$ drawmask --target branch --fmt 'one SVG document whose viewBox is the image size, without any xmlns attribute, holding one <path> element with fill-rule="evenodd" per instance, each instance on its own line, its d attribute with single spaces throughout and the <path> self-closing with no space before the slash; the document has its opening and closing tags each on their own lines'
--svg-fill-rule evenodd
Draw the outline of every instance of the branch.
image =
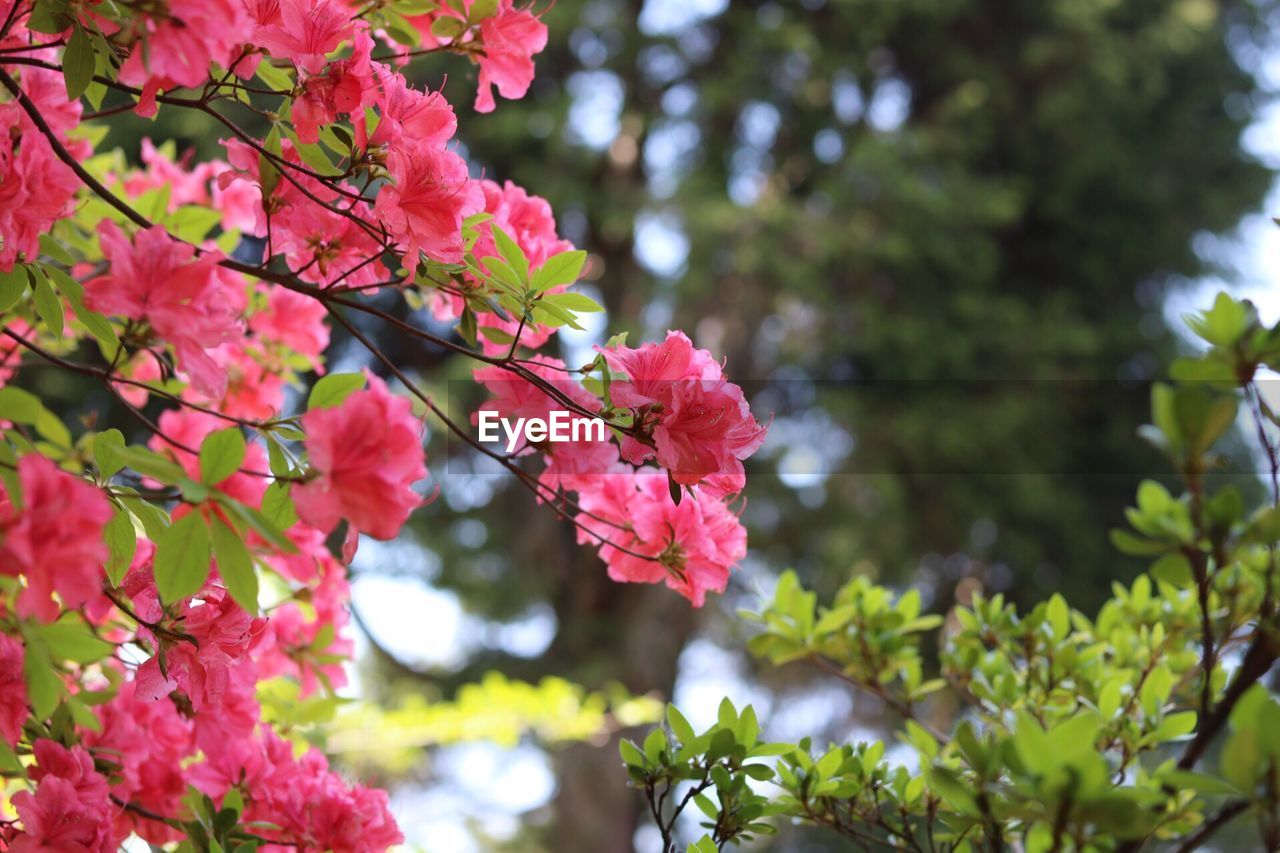
<svg viewBox="0 0 1280 853">
<path fill-rule="evenodd" d="M 1249 802 L 1244 800 L 1237 800 L 1228 803 L 1203 824 L 1176 849 L 1175 853 L 1193 853 L 1197 850 L 1214 834 L 1226 824 L 1247 810 L 1250 806 Z"/>
</svg>

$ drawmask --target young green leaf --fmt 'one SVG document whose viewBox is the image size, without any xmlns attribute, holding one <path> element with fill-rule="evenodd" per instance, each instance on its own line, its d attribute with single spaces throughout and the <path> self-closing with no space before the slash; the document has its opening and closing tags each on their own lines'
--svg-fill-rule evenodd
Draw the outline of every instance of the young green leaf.
<svg viewBox="0 0 1280 853">
<path fill-rule="evenodd" d="M 5 311 L 14 306 L 21 299 L 25 292 L 28 284 L 28 278 L 25 265 L 15 264 L 10 272 L 0 271 L 0 311 Z"/>
<path fill-rule="evenodd" d="M 64 80 L 69 101 L 76 101 L 85 91 L 92 80 L 96 66 L 96 54 L 91 40 L 82 27 L 76 24 L 64 50 L 63 61 Z"/>
<path fill-rule="evenodd" d="M 588 254 L 580 249 L 557 254 L 547 259 L 535 273 L 531 284 L 535 290 L 544 291 L 557 286 L 573 284 L 579 278 Z"/>
<path fill-rule="evenodd" d="M 114 586 L 118 586 L 129 568 L 136 550 L 137 540 L 136 531 L 129 513 L 124 510 L 117 509 L 111 520 L 104 527 L 104 537 L 109 549 L 109 557 L 105 566 L 109 578 Z"/>
<path fill-rule="evenodd" d="M 64 312 L 62 303 L 50 284 L 43 272 L 38 266 L 28 267 L 28 274 L 31 279 L 34 300 L 37 312 L 49 332 L 56 338 L 61 338 L 64 327 Z"/>
<path fill-rule="evenodd" d="M 237 426 L 210 433 L 202 442 L 199 452 L 199 464 L 202 483 L 209 485 L 216 485 L 229 477 L 239 469 L 246 455 L 245 438 Z"/>
<path fill-rule="evenodd" d="M 332 408 L 340 405 L 354 392 L 364 387 L 366 380 L 364 374 L 354 373 L 334 373 L 321 378 L 313 387 L 308 398 L 308 409 Z"/>
<path fill-rule="evenodd" d="M 259 584 L 251 553 L 240 536 L 220 518 L 214 517 L 210 529 L 213 549 L 219 573 L 235 601 L 250 614 L 257 613 Z"/>
<path fill-rule="evenodd" d="M 58 660 L 70 660 L 80 664 L 90 664 L 109 656 L 114 648 L 112 644 L 99 638 L 92 633 L 79 617 L 69 616 L 57 622 L 40 625 L 37 630 L 44 641 L 52 657 Z"/>
<path fill-rule="evenodd" d="M 171 603 L 195 594 L 203 586 L 210 569 L 210 538 L 201 513 L 192 511 L 172 523 L 157 540 L 154 558 L 154 575 L 161 598 L 166 602 Z"/>
</svg>

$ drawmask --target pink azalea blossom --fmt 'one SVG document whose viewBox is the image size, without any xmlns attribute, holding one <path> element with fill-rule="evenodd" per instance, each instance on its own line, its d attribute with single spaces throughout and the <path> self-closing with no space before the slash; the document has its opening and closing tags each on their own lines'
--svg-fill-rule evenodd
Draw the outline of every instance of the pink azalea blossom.
<svg viewBox="0 0 1280 853">
<path fill-rule="evenodd" d="M 366 29 L 362 28 L 355 33 L 352 56 L 328 65 L 324 76 L 314 74 L 304 78 L 301 91 L 294 99 L 292 116 L 300 142 L 315 143 L 319 139 L 318 128 L 333 122 L 341 115 L 350 115 L 360 111 L 372 101 L 374 84 L 371 57 L 374 44 Z"/>
<path fill-rule="evenodd" d="M 230 701 L 247 686 L 250 691 L 256 678 L 251 653 L 263 637 L 267 620 L 251 616 L 236 604 L 224 587 L 211 580 L 197 595 L 177 603 L 172 626 L 195 639 L 195 643 L 187 641 L 166 644 L 164 667 L 157 656 L 153 656 L 137 668 L 135 693 L 140 701 L 157 701 L 178 690 L 189 700 L 199 723 L 210 723 L 224 730 Z M 170 618 L 161 606 L 149 565 L 131 568 L 120 587 L 132 599 L 135 612 L 148 622 L 161 625 Z M 256 704 L 248 722 L 236 728 L 251 728 L 256 716 Z M 144 627 L 139 630 L 144 637 L 151 633 Z"/>
<path fill-rule="evenodd" d="M 113 700 L 96 708 L 100 731 L 84 731 L 82 738 L 86 746 L 109 754 L 120 767 L 111 791 L 118 800 L 134 803 L 156 814 L 178 814 L 188 787 L 182 766 L 196 751 L 192 722 L 184 717 L 173 702 L 141 700 L 137 697 L 135 681 L 122 681 Z M 116 834 L 122 837 L 134 832 L 157 846 L 183 838 L 167 824 L 144 818 L 137 811 L 121 810 L 116 819 Z"/>
<path fill-rule="evenodd" d="M 496 106 L 491 88 L 496 86 L 500 94 L 506 99 L 521 99 L 527 92 L 535 73 L 533 55 L 543 51 L 547 43 L 547 28 L 529 9 L 515 9 L 514 0 L 501 0 L 496 14 L 483 20 L 479 26 L 479 39 L 485 49 L 478 59 L 480 69 L 475 109 L 482 113 L 492 112 Z"/>
<path fill-rule="evenodd" d="M 274 197 L 282 207 L 272 220 L 274 248 L 285 255 L 286 261 L 302 280 L 327 287 L 340 282 L 344 286 L 363 286 L 387 279 L 387 271 L 378 257 L 383 251 L 383 245 L 354 220 L 367 221 L 370 217 L 369 205 L 358 202 L 346 217 L 307 198 L 289 183 Z M 312 195 L 327 201 L 338 198 L 331 192 L 303 175 L 301 181 L 312 187 Z"/>
<path fill-rule="evenodd" d="M 23 727 L 29 716 L 27 687 L 24 672 L 24 646 L 17 638 L 0 633 L 0 739 L 15 747 L 22 736 Z"/>
<path fill-rule="evenodd" d="M 427 145 L 397 147 L 389 153 L 387 167 L 394 183 L 380 190 L 374 209 L 375 216 L 401 244 L 406 268 L 413 275 L 420 252 L 434 260 L 446 263 L 458 263 L 463 257 L 462 223 L 465 218 L 482 210 L 485 201 L 478 183 L 469 179 L 466 163 L 454 152 Z"/>
<path fill-rule="evenodd" d="M 295 759 L 292 746 L 264 726 L 257 740 L 236 741 L 206 755 L 206 761 L 191 768 L 190 779 L 200 790 L 214 798 L 222 797 L 229 788 L 239 785 L 247 793 L 245 819 L 275 826 L 263 833 L 308 850 L 334 850 L 349 853 L 380 853 L 404 840 L 390 813 L 386 792 L 350 785 L 330 769 L 326 758 L 314 749 Z"/>
<path fill-rule="evenodd" d="M 225 371 L 228 379 L 226 390 L 221 399 L 206 397 L 190 386 L 183 393 L 183 397 L 214 408 L 228 416 L 256 420 L 267 420 L 276 415 L 284 405 L 284 378 L 267 363 L 267 356 L 239 343 L 228 343 L 210 351 L 211 356 Z"/>
<path fill-rule="evenodd" d="M 143 87 L 137 110 L 143 116 L 153 116 L 157 110 L 156 95 L 162 89 L 201 86 L 208 80 L 211 62 L 230 68 L 242 54 L 242 34 L 250 27 L 250 20 L 242 0 L 178 0 L 167 5 L 164 17 L 138 17 L 134 19 L 137 29 L 136 36 L 140 39 L 121 68 L 118 81 L 127 85 Z"/>
<path fill-rule="evenodd" d="M 260 340 L 267 343 L 281 345 L 317 364 L 329 342 L 329 330 L 325 323 L 328 313 L 323 304 L 317 299 L 281 287 L 273 286 L 266 289 L 266 305 L 249 318 L 249 327 Z"/>
<path fill-rule="evenodd" d="M 54 222 L 71 214 L 72 199 L 80 183 L 68 166 L 57 159 L 45 138 L 35 129 L 24 129 L 25 116 L 17 104 L 0 104 L 0 271 L 10 271 L 16 262 L 35 260 L 39 254 L 38 237 L 50 230 Z"/>
<path fill-rule="evenodd" d="M 700 608 L 707 592 L 724 592 L 730 572 L 746 553 L 746 532 L 736 517 L 721 500 L 695 489 L 677 505 L 670 496 L 666 475 L 648 468 L 632 475 L 626 467 L 594 478 L 594 488 L 582 490 L 578 500 L 585 513 L 578 520 L 588 529 L 578 531 L 579 542 L 597 544 L 611 578 L 618 582 L 664 583 Z"/>
<path fill-rule="evenodd" d="M 612 393 L 615 403 L 637 410 L 637 425 L 652 436 L 653 448 L 629 436 L 623 443 L 623 457 L 636 464 L 654 456 L 679 485 L 691 485 L 711 482 L 719 493 L 730 494 L 740 491 L 745 480 L 741 461 L 755 452 L 763 442 L 767 428 L 755 422 L 741 388 L 725 380 L 719 364 L 704 350 L 696 350 L 682 332 L 670 332 L 662 344 L 649 343 L 635 349 L 624 346 L 598 348 L 611 368 L 625 374 L 628 380 L 614 383 Z"/>
<path fill-rule="evenodd" d="M 116 838 L 112 830 L 113 818 L 118 808 L 111 802 L 108 782 L 94 767 L 93 759 L 83 747 L 76 746 L 69 749 L 52 740 L 43 739 L 35 741 L 34 752 L 37 763 L 29 775 L 38 782 L 35 792 L 20 791 L 11 798 L 22 824 L 22 833 L 14 839 L 9 849 L 14 853 L 113 853 L 123 838 Z"/>
<path fill-rule="evenodd" d="M 324 69 L 328 54 L 337 49 L 342 42 L 352 36 L 351 11 L 345 4 L 328 0 L 279 0 L 279 22 L 258 27 L 253 41 L 277 58 L 291 60 L 308 73 L 317 75 Z"/>
<path fill-rule="evenodd" d="M 474 108 L 481 113 L 492 112 L 496 106 L 492 90 L 495 85 L 502 96 L 509 99 L 519 99 L 525 95 L 533 79 L 535 71 L 533 56 L 543 50 L 547 43 L 547 27 L 527 8 L 517 9 L 514 0 L 501 0 L 494 13 L 480 22 L 479 26 L 460 35 L 458 41 L 479 43 L 482 49 L 477 56 L 480 71 Z M 452 40 L 429 35 L 433 24 L 441 15 L 465 19 L 465 15 L 444 6 L 438 11 L 412 18 L 411 22 L 437 44 L 447 44 Z M 470 13 L 474 0 L 464 0 L 466 11 Z"/>
<path fill-rule="evenodd" d="M 586 440 L 548 443 L 541 448 L 547 461 L 547 467 L 540 479 L 551 491 L 561 488 L 576 490 L 579 478 L 591 479 L 613 469 L 618 461 L 618 448 L 608 433 L 605 441 Z M 549 419 L 552 412 L 568 408 L 563 399 L 553 398 L 545 389 L 500 367 L 493 366 L 474 370 L 474 378 L 495 396 L 483 405 L 479 411 L 492 411 L 507 419 L 530 418 Z M 600 407 L 600 400 L 589 392 L 566 370 L 563 361 L 537 354 L 525 366 L 564 398 L 587 412 L 596 412 Z M 573 412 L 571 421 L 587 420 L 588 416 L 580 412 Z M 524 438 L 520 437 L 516 450 L 517 454 L 528 448 Z M 547 497 L 546 492 L 538 492 L 539 501 Z M 478 411 L 473 417 L 473 423 L 479 420 Z"/>
<path fill-rule="evenodd" d="M 443 149 L 456 132 L 457 122 L 453 108 L 440 92 L 420 91 L 410 86 L 402 75 L 382 65 L 377 65 L 376 72 L 378 88 L 375 98 L 380 112 L 380 122 L 368 144 L 398 146 L 408 143 Z M 357 124 L 357 132 L 364 132 L 365 125 L 362 116 Z"/>
<path fill-rule="evenodd" d="M 426 476 L 421 423 L 414 417 L 409 399 L 391 394 L 380 379 L 370 375 L 367 388 L 352 394 L 339 407 L 311 409 L 300 419 L 307 438 L 304 442 L 315 477 L 291 488 L 300 519 L 327 533 L 345 518 L 351 538 L 357 530 L 384 541 L 395 537 L 411 512 L 423 501 L 410 487 Z"/>
<path fill-rule="evenodd" d="M 344 631 L 349 619 L 346 603 L 350 597 L 345 570 L 325 552 L 318 584 L 307 589 L 308 609 L 294 602 L 287 602 L 273 610 L 266 635 L 256 657 L 260 678 L 268 678 L 280 675 L 292 676 L 300 683 L 302 697 L 310 696 L 323 684 L 329 689 L 338 689 L 346 685 L 346 674 L 342 662 L 354 653 L 354 640 Z M 323 540 L 318 544 L 323 551 Z"/>
<path fill-rule="evenodd" d="M 98 612 L 110 606 L 102 595 L 103 565 L 109 554 L 101 531 L 112 515 L 111 506 L 101 491 L 85 480 L 61 470 L 49 459 L 38 454 L 29 454 L 18 460 L 18 475 L 22 490 L 21 508 L 16 507 L 11 497 L 0 493 L 0 574 L 25 576 L 26 586 L 18 598 L 18 614 L 35 617 L 47 622 L 56 619 L 62 608 L 53 600 L 56 593 L 63 606 L 73 609 L 87 607 Z"/>
<path fill-rule="evenodd" d="M 7 335 L 0 338 L 0 387 L 4 386 L 13 376 L 25 352 L 22 344 Z M 20 318 L 6 319 L 6 327 L 15 334 L 26 339 L 30 339 L 32 331 L 31 327 Z"/>
<path fill-rule="evenodd" d="M 104 255 L 111 267 L 106 274 L 86 282 L 86 303 L 95 311 L 148 322 L 158 336 L 175 347 L 179 365 L 201 392 L 210 397 L 220 397 L 225 393 L 226 373 L 206 351 L 242 334 L 242 324 L 218 270 L 218 255 L 209 252 L 194 258 L 195 248 L 174 240 L 159 226 L 140 231 L 131 243 L 111 220 L 103 220 L 98 229 Z"/>
</svg>

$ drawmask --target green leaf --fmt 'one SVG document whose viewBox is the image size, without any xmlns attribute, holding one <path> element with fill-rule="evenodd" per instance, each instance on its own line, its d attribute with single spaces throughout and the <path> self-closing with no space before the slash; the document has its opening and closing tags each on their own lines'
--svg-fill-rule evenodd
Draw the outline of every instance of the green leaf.
<svg viewBox="0 0 1280 853">
<path fill-rule="evenodd" d="M 469 19 L 473 24 L 494 16 L 498 10 L 499 0 L 473 0 L 469 14 Z"/>
<path fill-rule="evenodd" d="M 477 345 L 477 330 L 478 328 L 476 315 L 469 305 L 464 308 L 457 326 L 459 336 L 469 345 L 473 347 Z"/>
<path fill-rule="evenodd" d="M 64 312 L 62 303 L 50 284 L 48 280 L 39 267 L 29 267 L 28 272 L 32 282 L 34 300 L 37 312 L 50 333 L 56 338 L 61 338 L 64 328 Z"/>
<path fill-rule="evenodd" d="M 34 425 L 37 433 L 46 440 L 60 447 L 70 448 L 72 444 L 71 434 L 67 428 L 55 414 L 46 408 L 42 408 L 36 418 Z"/>
<path fill-rule="evenodd" d="M 17 423 L 34 424 L 43 410 L 43 406 L 38 398 L 29 392 L 13 386 L 0 387 L 0 418 Z"/>
<path fill-rule="evenodd" d="M 24 632 L 26 642 L 24 664 L 24 673 L 28 690 L 28 698 L 37 719 L 44 720 L 52 714 L 65 691 L 65 685 L 55 669 L 48 649 L 42 640 L 30 632 Z"/>
<path fill-rule="evenodd" d="M 308 409 L 334 408 L 340 405 L 354 392 L 364 387 L 366 380 L 365 375 L 358 373 L 334 373 L 321 378 L 313 387 L 308 398 Z"/>
<path fill-rule="evenodd" d="M 280 528 L 260 511 L 240 503 L 224 495 L 217 495 L 219 502 L 237 515 L 267 541 L 278 550 L 284 553 L 297 553 L 297 546 L 281 532 Z"/>
<path fill-rule="evenodd" d="M 668 725 L 678 741 L 683 745 L 687 745 L 696 739 L 695 731 L 684 715 L 674 705 L 669 703 L 667 707 L 667 717 Z"/>
<path fill-rule="evenodd" d="M 733 704 L 728 697 L 724 697 L 718 706 L 717 715 L 718 724 L 723 727 L 731 729 L 737 726 L 738 716 Z"/>
<path fill-rule="evenodd" d="M 701 812 L 712 820 L 717 820 L 719 815 L 719 808 L 705 794 L 699 793 L 694 796 L 694 801 Z"/>
<path fill-rule="evenodd" d="M 502 257 L 519 277 L 519 282 L 523 284 L 529 281 L 529 262 L 523 250 L 515 240 L 496 224 L 491 224 L 490 229 L 496 245 Z"/>
<path fill-rule="evenodd" d="M 221 221 L 221 213 L 215 209 L 198 205 L 183 205 L 164 218 L 163 223 L 167 231 L 178 239 L 187 242 L 198 243 L 204 240 L 208 235 Z"/>
<path fill-rule="evenodd" d="M 41 625 L 36 629 L 44 641 L 52 657 L 59 660 L 71 660 L 80 664 L 90 664 L 100 660 L 111 654 L 114 648 L 112 644 L 96 637 L 78 617 L 72 616 L 53 623 Z"/>
<path fill-rule="evenodd" d="M 209 533 L 199 512 L 192 511 L 172 523 L 157 540 L 154 561 L 154 571 L 157 587 L 163 600 L 170 603 L 189 597 L 199 591 L 207 578 L 210 568 L 210 542 Z"/>
<path fill-rule="evenodd" d="M 549 300 L 559 307 L 568 310 L 583 313 L 598 313 L 606 310 L 599 303 L 582 293 L 570 291 L 563 293 L 547 295 L 542 298 L 543 305 Z"/>
<path fill-rule="evenodd" d="M 291 497 L 288 483 L 274 482 L 267 489 L 262 500 L 262 515 L 281 530 L 288 530 L 297 520 L 296 509 Z"/>
<path fill-rule="evenodd" d="M 645 765 L 645 755 L 633 742 L 627 739 L 622 739 L 619 744 L 619 750 L 623 762 L 629 766 L 642 767 Z"/>
<path fill-rule="evenodd" d="M 252 614 L 257 614 L 259 583 L 252 556 L 241 537 L 220 518 L 214 517 L 210 531 L 219 573 L 233 598 L 243 609 Z"/>
<path fill-rule="evenodd" d="M 87 308 L 84 303 L 84 286 L 64 271 L 55 267 L 43 266 L 42 269 L 72 307 L 73 312 L 82 325 L 98 340 L 108 357 L 114 358 L 119 346 L 119 339 L 109 320 L 103 315 Z"/>
<path fill-rule="evenodd" d="M 645 739 L 643 747 L 644 754 L 650 763 L 659 764 L 662 752 L 667 749 L 668 744 L 666 736 L 662 729 L 658 728 L 653 728 L 648 734 Z"/>
<path fill-rule="evenodd" d="M 28 283 L 28 277 L 25 265 L 15 264 L 11 271 L 0 271 L 0 311 L 6 311 L 15 305 L 24 294 Z"/>
<path fill-rule="evenodd" d="M 113 586 L 118 586 L 129 568 L 136 550 L 137 538 L 136 531 L 132 519 L 127 511 L 117 509 L 111 520 L 104 526 L 104 537 L 109 549 L 109 557 L 105 567 Z"/>
<path fill-rule="evenodd" d="M 277 91 L 288 92 L 293 88 L 293 79 L 289 72 L 285 69 L 274 66 L 270 61 L 263 61 L 257 67 L 256 76 L 270 88 Z"/>
<path fill-rule="evenodd" d="M 343 170 L 335 166 L 330 160 L 320 145 L 316 143 L 302 143 L 294 130 L 286 127 L 284 132 L 294 144 L 299 155 L 305 164 L 318 174 L 328 176 L 335 176 L 341 174 Z"/>
<path fill-rule="evenodd" d="M 246 455 L 245 438 L 237 426 L 210 433 L 202 442 L 199 452 L 199 464 L 202 483 L 209 485 L 217 485 L 238 471 Z"/>
<path fill-rule="evenodd" d="M 1070 609 L 1062 595 L 1055 593 L 1050 599 L 1047 606 L 1046 617 L 1052 631 L 1055 640 L 1061 641 L 1065 639 L 1070 630 Z"/>
<path fill-rule="evenodd" d="M 432 35 L 441 39 L 455 39 L 466 31 L 467 27 L 463 20 L 450 16 L 441 16 L 434 21 L 431 28 Z"/>
<path fill-rule="evenodd" d="M 118 459 L 138 474 L 169 485 L 176 484 L 185 477 L 185 472 L 179 465 L 168 458 L 143 447 L 131 446 L 114 449 Z"/>
<path fill-rule="evenodd" d="M 124 467 L 124 463 L 117 451 L 125 447 L 125 440 L 120 430 L 112 428 L 94 435 L 92 442 L 92 446 L 95 462 L 98 468 L 100 476 L 104 479 L 108 479 Z"/>
<path fill-rule="evenodd" d="M 1167 715 L 1161 722 L 1154 735 L 1155 739 L 1160 742 L 1172 740 L 1186 736 L 1194 731 L 1197 723 L 1197 713 L 1192 710 Z"/>
<path fill-rule="evenodd" d="M 41 234 L 38 238 L 41 253 L 69 266 L 75 264 L 75 257 L 60 243 L 49 234 Z"/>
<path fill-rule="evenodd" d="M 64 80 L 69 101 L 78 100 L 91 83 L 96 67 L 96 54 L 91 40 L 82 27 L 77 24 L 64 50 L 63 61 Z"/>
</svg>

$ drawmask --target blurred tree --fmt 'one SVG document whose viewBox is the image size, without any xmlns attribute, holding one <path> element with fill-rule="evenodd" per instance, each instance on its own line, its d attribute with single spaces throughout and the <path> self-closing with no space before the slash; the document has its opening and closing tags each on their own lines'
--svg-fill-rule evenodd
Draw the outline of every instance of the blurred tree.
<svg viewBox="0 0 1280 853">
<path fill-rule="evenodd" d="M 1104 596 L 1109 578 L 1137 573 L 1100 537 L 1075 534 L 1114 527 L 1141 473 L 1158 474 L 1162 467 L 1132 432 L 1148 409 L 1144 382 L 1175 348 L 1161 316 L 1167 290 L 1206 270 L 1190 246 L 1197 232 L 1225 230 L 1260 203 L 1271 177 L 1238 143 L 1260 94 L 1252 72 L 1273 4 L 1208 0 L 794 0 L 787 2 L 559 0 L 544 13 L 552 35 L 530 97 L 487 116 L 466 116 L 468 153 L 492 178 L 513 180 L 552 200 L 567 236 L 594 253 L 594 279 L 610 309 L 610 330 L 652 335 L 694 319 L 699 343 L 728 357 L 734 377 L 757 380 L 756 411 L 774 411 L 773 441 L 755 471 L 748 508 L 755 568 L 797 567 L 807 582 L 829 592 L 855 569 L 933 589 L 932 608 L 945 608 L 958 581 L 1040 599 L 1038 587 L 1063 588 L 1086 611 Z M 436 674 L 444 691 L 494 666 L 521 678 L 556 673 L 593 687 L 617 678 L 633 691 L 672 691 L 679 652 L 697 627 L 692 613 L 662 589 L 615 586 L 550 514 L 527 513 L 529 495 L 479 476 L 478 498 L 450 502 L 460 521 L 481 523 L 484 536 L 422 537 L 441 557 L 431 583 L 457 590 L 468 610 L 505 621 L 539 598 L 554 608 L 555 636 L 545 653 L 521 656 L 483 645 L 460 672 Z M 612 745 L 564 752 L 550 849 L 563 852 L 631 850 L 635 811 Z M 453 78 L 475 73 L 458 59 Z"/>
</svg>

